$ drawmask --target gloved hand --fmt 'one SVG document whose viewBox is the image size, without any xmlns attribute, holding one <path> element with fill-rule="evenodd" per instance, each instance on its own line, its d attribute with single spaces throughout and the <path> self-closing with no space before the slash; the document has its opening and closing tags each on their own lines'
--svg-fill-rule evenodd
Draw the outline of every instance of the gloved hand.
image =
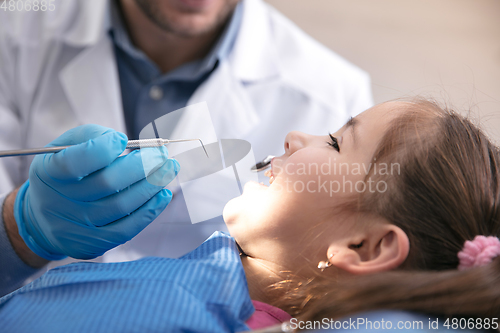
<svg viewBox="0 0 500 333">
<path fill-rule="evenodd" d="M 16 197 L 14 212 L 20 235 L 31 250 L 38 255 L 49 260 L 61 259 L 67 256 L 79 259 L 89 259 L 94 258 L 134 237 L 160 214 L 171 200 L 172 194 L 169 190 L 163 189 L 179 172 L 179 164 L 175 159 L 167 159 L 168 152 L 165 147 L 140 149 L 119 157 L 126 147 L 127 137 L 123 134 L 98 125 L 84 125 L 68 131 L 52 142 L 49 146 L 76 145 L 54 154 L 37 155 L 31 164 L 29 179 L 21 187 Z M 147 176 L 155 179 L 151 183 L 147 181 L 142 159 L 158 166 Z"/>
</svg>

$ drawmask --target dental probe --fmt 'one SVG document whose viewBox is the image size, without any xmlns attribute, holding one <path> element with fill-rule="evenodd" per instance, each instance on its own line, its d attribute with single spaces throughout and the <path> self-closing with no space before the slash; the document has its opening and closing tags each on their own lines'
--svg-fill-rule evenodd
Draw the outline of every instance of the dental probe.
<svg viewBox="0 0 500 333">
<path fill-rule="evenodd" d="M 201 139 L 181 139 L 173 140 L 158 138 L 155 139 L 129 140 L 127 144 L 126 149 L 146 148 L 151 147 L 159 147 L 171 143 L 193 141 L 199 141 L 207 157 L 209 156 Z M 0 157 L 16 156 L 27 155 L 44 154 L 49 153 L 55 153 L 70 147 L 73 145 L 67 145 L 65 146 L 61 146 L 38 148 L 24 149 L 16 150 L 0 151 Z"/>
</svg>

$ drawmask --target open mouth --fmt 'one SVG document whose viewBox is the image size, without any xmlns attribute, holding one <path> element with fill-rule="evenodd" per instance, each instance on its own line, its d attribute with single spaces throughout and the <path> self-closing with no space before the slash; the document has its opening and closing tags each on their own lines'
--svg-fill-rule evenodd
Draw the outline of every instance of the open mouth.
<svg viewBox="0 0 500 333">
<path fill-rule="evenodd" d="M 270 170 L 272 169 L 268 170 L 265 172 L 265 176 L 269 177 L 269 182 L 271 185 L 274 181 L 274 178 L 275 180 L 273 173 L 272 175 L 272 170 Z"/>
<path fill-rule="evenodd" d="M 265 176 L 269 177 L 269 182 L 271 185 L 274 181 L 275 177 L 274 178 L 273 166 L 273 162 L 274 158 L 273 157 L 270 163 L 271 167 L 271 168 L 265 172 Z"/>
</svg>

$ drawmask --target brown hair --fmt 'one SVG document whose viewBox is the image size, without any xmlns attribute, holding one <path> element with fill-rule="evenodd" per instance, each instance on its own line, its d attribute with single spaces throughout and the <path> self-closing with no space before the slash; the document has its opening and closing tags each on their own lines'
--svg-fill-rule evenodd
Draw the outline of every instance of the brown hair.
<svg viewBox="0 0 500 333">
<path fill-rule="evenodd" d="M 322 278 L 300 283 L 285 297 L 289 305 L 293 305 L 301 320 L 320 320 L 324 318 L 337 318 L 358 312 L 379 309 L 400 309 L 447 316 L 491 317 L 500 315 L 500 258 L 485 266 L 464 271 L 456 270 L 459 263 L 457 255 L 466 240 L 472 240 L 477 235 L 500 236 L 500 153 L 498 148 L 470 121 L 454 112 L 440 108 L 436 103 L 423 100 L 416 100 L 405 104 L 408 109 L 391 122 L 389 128 L 380 143 L 373 159 L 379 163 L 400 163 L 400 175 L 383 175 L 370 172 L 366 177 L 375 181 L 384 180 L 388 185 L 386 193 L 374 193 L 367 192 L 357 197 L 351 209 L 377 214 L 405 231 L 410 241 L 410 253 L 404 264 L 396 270 L 368 276 L 357 276 L 347 281 L 335 282 Z"/>
</svg>

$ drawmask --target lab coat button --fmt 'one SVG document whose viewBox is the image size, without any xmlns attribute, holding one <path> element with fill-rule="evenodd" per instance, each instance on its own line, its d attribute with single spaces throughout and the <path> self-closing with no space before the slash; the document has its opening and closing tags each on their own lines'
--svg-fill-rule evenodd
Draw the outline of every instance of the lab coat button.
<svg viewBox="0 0 500 333">
<path fill-rule="evenodd" d="M 156 101 L 157 101 L 163 98 L 163 91 L 160 87 L 155 85 L 150 88 L 149 94 L 150 98 Z"/>
</svg>

